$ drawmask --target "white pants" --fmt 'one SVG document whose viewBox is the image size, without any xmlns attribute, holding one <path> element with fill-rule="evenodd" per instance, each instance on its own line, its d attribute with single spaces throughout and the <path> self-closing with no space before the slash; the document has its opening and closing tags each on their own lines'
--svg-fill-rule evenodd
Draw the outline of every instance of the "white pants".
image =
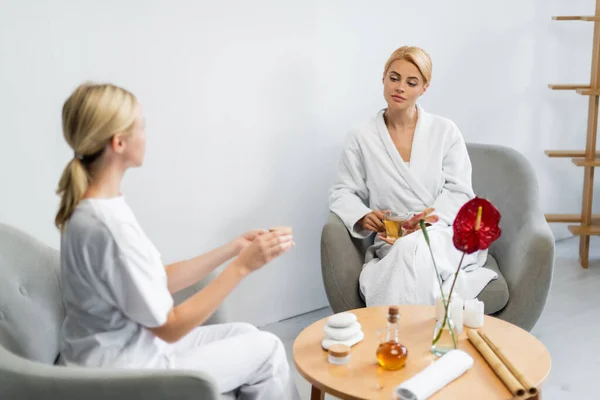
<svg viewBox="0 0 600 400">
<path fill-rule="evenodd" d="M 220 391 L 228 397 L 247 400 L 262 399 L 268 400 L 273 399 L 299 400 L 299 395 L 293 381 L 282 342 L 273 334 L 261 331 L 247 323 L 229 323 L 197 327 L 177 342 L 172 344 L 169 360 L 172 368 L 193 370 L 205 372 L 214 378 Z"/>
</svg>

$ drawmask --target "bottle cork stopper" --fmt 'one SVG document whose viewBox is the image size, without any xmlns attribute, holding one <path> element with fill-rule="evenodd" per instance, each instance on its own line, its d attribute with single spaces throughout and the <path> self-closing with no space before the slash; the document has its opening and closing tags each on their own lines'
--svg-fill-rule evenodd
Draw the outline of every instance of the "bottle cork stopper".
<svg viewBox="0 0 600 400">
<path fill-rule="evenodd" d="M 328 352 L 331 356 L 340 358 L 348 356 L 350 353 L 350 347 L 346 345 L 342 344 L 334 344 L 329 347 Z"/>
<path fill-rule="evenodd" d="M 269 229 L 270 232 L 280 232 L 292 235 L 292 227 L 288 226 L 276 226 Z"/>
<path fill-rule="evenodd" d="M 398 320 L 399 312 L 399 307 L 395 305 L 393 305 L 389 307 L 388 314 L 388 321 L 392 323 L 394 323 Z"/>
</svg>

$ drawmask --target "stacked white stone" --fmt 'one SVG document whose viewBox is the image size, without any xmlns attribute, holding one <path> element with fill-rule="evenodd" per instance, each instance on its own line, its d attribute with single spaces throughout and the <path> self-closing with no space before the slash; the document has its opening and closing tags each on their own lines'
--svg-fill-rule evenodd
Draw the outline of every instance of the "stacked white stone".
<svg viewBox="0 0 600 400">
<path fill-rule="evenodd" d="M 348 312 L 342 312 L 329 317 L 325 326 L 324 331 L 326 336 L 322 342 L 322 347 L 327 350 L 331 346 L 335 344 L 343 344 L 351 347 L 358 343 L 364 339 L 364 334 L 355 314 Z"/>
</svg>

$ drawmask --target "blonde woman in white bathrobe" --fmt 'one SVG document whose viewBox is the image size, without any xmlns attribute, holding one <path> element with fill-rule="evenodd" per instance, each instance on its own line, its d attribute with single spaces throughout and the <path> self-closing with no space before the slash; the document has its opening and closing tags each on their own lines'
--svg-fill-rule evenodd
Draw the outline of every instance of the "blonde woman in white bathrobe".
<svg viewBox="0 0 600 400">
<path fill-rule="evenodd" d="M 383 77 L 384 98 L 388 106 L 348 135 L 340 162 L 337 181 L 330 191 L 329 203 L 331 211 L 339 216 L 353 237 L 362 239 L 374 235 L 374 243 L 367 251 L 360 279 L 360 291 L 368 306 L 396 304 L 434 304 L 439 285 L 430 254 L 421 231 L 417 229 L 396 240 L 385 237 L 384 212 L 389 210 L 399 213 L 418 213 L 434 207 L 435 213 L 427 219 L 431 224 L 428 230 L 434 255 L 445 290 L 450 285 L 462 254 L 452 244 L 452 223 L 460 207 L 475 196 L 471 184 L 472 167 L 461 132 L 451 120 L 427 112 L 417 104 L 418 99 L 426 92 L 431 80 L 432 66 L 430 57 L 424 50 L 416 47 L 401 47 L 394 52 L 385 65 Z M 491 280 L 498 276 L 493 271 L 482 267 L 487 259 L 487 250 L 465 256 L 456 290 L 463 299 L 474 299 Z"/>
<path fill-rule="evenodd" d="M 157 250 L 146 236 L 121 192 L 121 183 L 126 170 L 143 164 L 146 138 L 141 109 L 134 94 L 113 85 L 83 84 L 74 91 L 63 106 L 63 135 L 74 153 L 59 182 L 60 206 L 55 223 L 61 230 L 61 277 L 66 315 L 61 337 L 61 360 L 63 364 L 87 367 L 116 368 L 178 369 L 203 371 L 214 378 L 219 389 L 228 398 L 251 399 L 298 399 L 282 343 L 276 336 L 243 323 L 200 326 L 243 279 L 295 245 L 290 234 L 251 231 L 216 249 L 192 259 L 164 266 Z M 232 260 L 218 277 L 205 288 L 181 304 L 174 306 L 171 294 L 191 285 L 228 260 Z"/>
</svg>

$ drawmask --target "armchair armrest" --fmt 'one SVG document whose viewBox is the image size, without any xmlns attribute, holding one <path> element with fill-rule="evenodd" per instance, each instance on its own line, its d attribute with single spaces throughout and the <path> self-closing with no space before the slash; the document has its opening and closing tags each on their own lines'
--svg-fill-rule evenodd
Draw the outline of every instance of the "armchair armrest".
<svg viewBox="0 0 600 400">
<path fill-rule="evenodd" d="M 364 261 L 364 253 L 368 239 L 360 241 L 351 237 L 346 227 L 336 214 L 330 213 L 327 221 L 322 231 L 321 242 L 321 258 L 322 274 L 326 292 L 330 305 L 335 313 L 358 308 L 363 308 L 365 304 L 360 295 L 358 282 Z"/>
<path fill-rule="evenodd" d="M 541 211 L 537 208 L 529 213 L 522 213 L 507 224 L 497 245 L 493 250 L 500 269 L 506 280 L 509 288 L 509 301 L 505 308 L 500 311 L 497 316 L 528 331 L 532 329 L 542 313 L 550 290 L 553 272 L 555 243 L 553 235 Z"/>
<path fill-rule="evenodd" d="M 108 370 L 96 368 L 70 367 L 56 366 L 33 362 L 16 356 L 0 347 L 0 399 L 22 399 L 99 400 L 111 399 L 118 400 L 195 400 L 199 399 L 216 400 L 220 398 L 216 385 L 210 376 L 202 372 L 153 370 Z"/>
</svg>

